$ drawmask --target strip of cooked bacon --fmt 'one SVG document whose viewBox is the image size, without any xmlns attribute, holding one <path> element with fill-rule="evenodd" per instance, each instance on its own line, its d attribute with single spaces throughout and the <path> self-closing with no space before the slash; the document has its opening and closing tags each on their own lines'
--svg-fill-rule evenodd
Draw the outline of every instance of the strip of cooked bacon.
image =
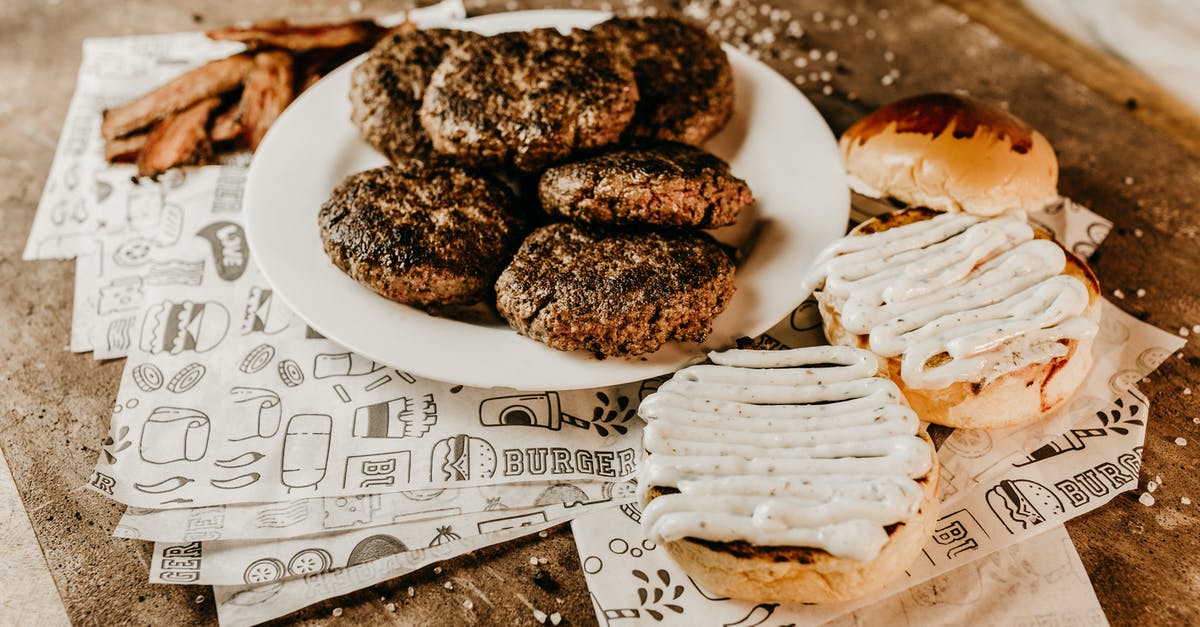
<svg viewBox="0 0 1200 627">
<path fill-rule="evenodd" d="M 105 111 L 102 126 L 102 134 L 105 139 L 113 139 L 143 128 L 171 114 L 182 110 L 203 99 L 220 94 L 234 88 L 241 83 L 254 64 L 251 55 L 240 54 L 214 61 L 184 74 L 126 105 Z"/>
<path fill-rule="evenodd" d="M 254 55 L 254 68 L 247 76 L 240 104 L 243 136 L 251 150 L 255 150 L 268 129 L 294 98 L 294 64 L 292 55 L 282 51 L 265 51 Z"/>
<path fill-rule="evenodd" d="M 337 48 L 330 48 L 316 49 L 296 54 L 296 90 L 298 94 L 311 86 L 326 74 L 371 48 L 375 42 L 370 41 Z"/>
<path fill-rule="evenodd" d="M 105 160 L 110 163 L 134 163 L 142 151 L 147 141 L 149 132 L 133 134 L 105 141 Z"/>
<path fill-rule="evenodd" d="M 216 97 L 210 97 L 196 103 L 179 113 L 171 115 L 153 128 L 150 132 L 145 146 L 137 160 L 138 172 L 139 176 L 156 176 L 175 166 L 201 163 L 212 156 L 212 145 L 207 132 L 209 117 L 222 101 Z"/>
<path fill-rule="evenodd" d="M 242 42 L 252 49 L 266 47 L 300 51 L 322 48 L 335 48 L 379 39 L 387 30 L 370 20 L 357 20 L 348 22 L 299 26 L 289 24 L 285 21 L 275 21 L 256 24 L 243 28 L 232 27 L 213 30 L 206 33 L 210 39 Z"/>
</svg>

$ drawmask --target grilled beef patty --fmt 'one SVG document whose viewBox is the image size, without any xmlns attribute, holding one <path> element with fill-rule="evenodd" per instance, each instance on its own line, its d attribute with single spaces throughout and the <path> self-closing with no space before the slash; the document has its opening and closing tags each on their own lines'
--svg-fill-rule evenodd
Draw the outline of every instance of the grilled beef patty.
<svg viewBox="0 0 1200 627">
<path fill-rule="evenodd" d="M 734 84 L 731 67 L 719 41 L 698 27 L 674 18 L 614 18 L 592 28 L 599 35 L 624 43 L 629 49 L 635 63 L 634 70 L 640 98 L 634 119 L 628 130 L 630 135 L 676 141 L 698 146 L 724 126 L 732 115 Z"/>
<path fill-rule="evenodd" d="M 398 33 L 387 36 L 374 47 L 368 56 L 353 72 L 350 94 L 353 122 L 367 142 L 394 162 L 410 157 L 426 157 L 432 150 L 432 146 L 421 124 L 418 113 L 430 77 L 448 51 L 464 42 L 479 39 L 474 33 L 444 29 L 429 29 Z"/>
<path fill-rule="evenodd" d="M 436 150 L 467 164 L 484 167 L 511 166 L 529 173 L 577 152 L 616 142 L 632 117 L 638 96 L 631 61 L 620 43 L 583 30 L 564 35 L 550 28 L 525 32 L 506 33 L 470 41 L 450 52 L 433 74 L 420 109 L 420 119 Z"/>
<path fill-rule="evenodd" d="M 595 223 L 622 224 L 640 223 L 711 228 L 734 224 L 743 209 L 753 203 L 753 197 L 746 183 L 730 173 L 729 165 L 716 156 L 686 144 L 665 142 L 643 147 L 617 150 L 579 161 L 552 167 L 541 176 L 539 187 L 539 197 L 544 210 L 576 220 Z"/>
<path fill-rule="evenodd" d="M 395 164 L 351 175 L 338 186 L 320 210 L 318 218 L 324 248 L 333 263 L 352 278 L 391 300 L 427 308 L 472 303 L 484 297 L 523 236 L 524 217 L 510 188 L 489 176 L 446 165 L 428 165 L 418 159 L 405 159 Z"/>
<path fill-rule="evenodd" d="M 496 283 L 497 309 L 515 330 L 559 350 L 585 349 L 604 355 L 635 355 L 654 351 L 669 341 L 701 341 L 710 333 L 713 319 L 724 310 L 733 293 L 734 266 L 728 252 L 704 233 L 677 230 L 628 229 L 619 231 L 592 225 L 557 223 L 540 228 L 529 235 Z"/>
</svg>

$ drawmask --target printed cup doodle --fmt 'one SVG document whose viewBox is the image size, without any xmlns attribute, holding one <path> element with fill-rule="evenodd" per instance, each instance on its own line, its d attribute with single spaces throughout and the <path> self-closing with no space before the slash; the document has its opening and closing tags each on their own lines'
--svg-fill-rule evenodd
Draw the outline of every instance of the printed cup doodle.
<svg viewBox="0 0 1200 627">
<path fill-rule="evenodd" d="M 289 418 L 282 446 L 281 482 L 290 489 L 315 488 L 325 478 L 331 439 L 332 417 L 321 414 L 299 414 Z"/>
<path fill-rule="evenodd" d="M 136 309 L 142 304 L 144 295 L 143 282 L 141 278 L 135 276 L 115 279 L 106 285 L 100 286 L 98 292 L 97 313 L 103 315 Z"/>
<path fill-rule="evenodd" d="M 328 529 L 334 529 L 372 523 L 376 512 L 382 507 L 380 495 L 360 495 L 346 497 L 326 498 L 322 499 L 324 509 L 323 528 Z"/>
<path fill-rule="evenodd" d="M 294 360 L 286 359 L 279 362 L 277 369 L 279 377 L 284 384 L 289 387 L 296 387 L 300 385 L 304 382 L 304 375 L 299 365 Z"/>
<path fill-rule="evenodd" d="M 277 433 L 281 422 L 282 410 L 280 398 L 275 392 L 267 389 L 237 386 L 230 390 L 235 404 L 248 406 L 255 412 L 254 423 L 256 428 L 254 432 L 248 435 L 230 438 L 230 442 L 238 442 L 253 438 L 271 438 Z"/>
<path fill-rule="evenodd" d="M 221 460 L 215 460 L 214 465 L 220 468 L 229 469 L 243 468 L 251 465 L 266 457 L 266 455 L 262 453 L 254 451 L 248 451 L 232 458 Z"/>
<path fill-rule="evenodd" d="M 149 494 L 163 494 L 175 491 L 195 481 L 190 478 L 182 476 L 173 476 L 156 483 L 149 484 L 135 483 L 134 486 L 138 491 Z"/>
<path fill-rule="evenodd" d="M 238 369 L 242 372 L 248 374 L 252 374 L 260 371 L 268 365 L 274 357 L 276 352 L 274 347 L 268 344 L 260 344 L 249 351 L 239 364 Z"/>
<path fill-rule="evenodd" d="M 218 302 L 212 301 L 193 302 L 185 301 L 177 303 L 167 300 L 151 306 L 145 310 L 139 346 L 145 352 L 152 354 L 166 353 L 179 354 L 185 351 L 204 352 L 211 350 L 224 339 L 230 320 L 228 310 Z"/>
<path fill-rule="evenodd" d="M 411 483 L 411 451 L 404 450 L 391 452 L 348 456 L 346 460 L 346 467 L 343 482 L 343 488 L 368 489 L 390 488 Z"/>
<path fill-rule="evenodd" d="M 460 434 L 438 441 L 431 452 L 431 481 L 464 481 L 491 478 L 495 473 L 497 462 L 495 450 L 487 440 Z"/>
<path fill-rule="evenodd" d="M 405 552 L 409 550 L 403 542 L 393 536 L 385 534 L 378 534 L 366 538 L 361 541 L 352 549 L 347 561 L 347 567 L 364 563 L 391 555 Z"/>
<path fill-rule="evenodd" d="M 161 388 L 164 382 L 164 375 L 158 367 L 149 363 L 144 363 L 133 367 L 131 371 L 131 377 L 136 386 L 144 392 L 152 392 Z"/>
<path fill-rule="evenodd" d="M 560 429 L 563 422 L 586 429 L 590 426 L 588 422 L 563 413 L 561 409 L 560 396 L 555 392 L 547 392 L 539 394 L 517 395 L 490 398 L 482 401 L 479 408 L 480 423 L 484 426 L 532 426 L 555 430 Z"/>
<path fill-rule="evenodd" d="M 532 512 L 483 521 L 477 523 L 478 534 L 483 534 L 497 532 L 522 527 L 532 526 L 542 523 L 548 522 L 548 517 L 544 511 L 536 511 Z"/>
<path fill-rule="evenodd" d="M 1065 509 L 1062 503 L 1054 492 L 1039 483 L 1024 479 L 1010 480 L 1006 479 L 987 491 L 986 500 L 993 513 L 1009 533 L 1016 533 L 1046 522 L 1047 517 L 1063 513 Z"/>
<path fill-rule="evenodd" d="M 372 373 L 384 368 L 384 366 L 355 353 L 348 352 L 336 354 L 319 354 L 314 357 L 313 377 L 317 379 L 348 376 L 359 376 Z"/>
<path fill-rule="evenodd" d="M 318 548 L 310 548 L 298 552 L 289 560 L 287 568 L 290 575 L 299 576 L 314 573 L 323 572 L 329 569 L 333 562 L 331 554 L 326 550 Z"/>
<path fill-rule="evenodd" d="M 462 539 L 460 535 L 454 532 L 450 525 L 436 527 L 436 534 L 428 544 L 429 548 L 435 547 L 455 542 Z"/>
<path fill-rule="evenodd" d="M 305 499 L 293 502 L 280 507 L 267 509 L 259 512 L 255 518 L 255 525 L 260 528 L 285 528 L 303 522 L 308 518 L 309 500 Z"/>
<path fill-rule="evenodd" d="M 437 406 L 433 394 L 426 394 L 419 400 L 405 396 L 357 408 L 354 415 L 352 436 L 362 438 L 421 438 L 438 422 Z"/>
<path fill-rule="evenodd" d="M 183 393 L 195 387 L 206 374 L 206 369 L 203 365 L 193 362 L 181 368 L 170 380 L 167 384 L 166 389 L 171 392 L 176 393 Z"/>
<path fill-rule="evenodd" d="M 254 333 L 274 334 L 286 329 L 291 320 L 292 314 L 285 306 L 273 306 L 275 300 L 273 290 L 256 286 L 250 288 L 241 324 L 241 334 L 246 335 Z"/>
<path fill-rule="evenodd" d="M 210 224 L 198 231 L 197 235 L 203 238 L 210 246 L 218 276 L 225 281 L 235 281 L 243 275 L 249 263 L 249 252 L 244 231 L 240 225 L 229 221 L 219 221 Z"/>
<path fill-rule="evenodd" d="M 256 472 L 253 472 L 226 479 L 213 479 L 209 481 L 210 485 L 216 488 L 224 490 L 233 490 L 247 487 L 255 483 L 261 479 L 261 474 Z"/>
<path fill-rule="evenodd" d="M 154 410 L 143 426 L 139 446 L 139 455 L 143 461 L 153 464 L 166 464 L 184 461 L 194 462 L 203 458 L 207 450 L 210 433 L 210 421 L 207 415 L 194 409 L 171 407 L 159 407 Z"/>
<path fill-rule="evenodd" d="M 157 286 L 170 286 L 174 285 L 191 286 L 198 286 L 202 284 L 204 272 L 204 261 L 169 260 L 161 262 L 151 262 L 148 267 L 145 279 L 146 284 Z"/>
</svg>

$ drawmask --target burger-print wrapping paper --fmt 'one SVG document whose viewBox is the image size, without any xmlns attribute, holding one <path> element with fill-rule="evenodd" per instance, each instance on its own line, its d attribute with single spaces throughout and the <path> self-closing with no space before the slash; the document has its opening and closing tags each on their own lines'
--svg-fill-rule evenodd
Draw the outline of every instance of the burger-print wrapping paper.
<svg viewBox="0 0 1200 627">
<path fill-rule="evenodd" d="M 1019 459 L 969 489 L 942 502 L 936 528 L 906 575 L 879 593 L 853 602 L 827 605 L 798 605 L 747 602 L 723 598 L 696 586 L 662 549 L 642 536 L 639 507 L 608 511 L 574 520 L 572 527 L 599 622 L 604 625 L 645 622 L 666 625 L 722 624 L 731 625 L 784 624 L 819 625 L 878 603 L 902 603 L 938 594 L 938 586 L 957 586 L 979 577 L 985 567 L 975 562 L 1022 542 L 1042 542 L 1038 535 L 1103 505 L 1119 493 L 1136 488 L 1149 407 L 1145 397 L 1132 387 L 1100 412 L 1085 418 L 1062 437 L 1084 430 L 1104 430 L 1109 435 L 1092 439 L 1086 446 L 1066 448 L 1048 456 L 1043 448 L 1022 450 Z M 1052 590 L 1040 592 L 1039 602 L 1049 609 L 1030 613 L 1064 619 L 1051 624 L 1088 624 L 1097 616 L 1093 590 L 1080 584 L 1069 589 L 1074 597 L 1091 600 L 1081 606 L 1062 604 Z M 1026 548 L 1013 549 L 1034 573 L 1056 570 L 1047 563 L 1059 556 Z M 913 588 L 948 573 L 930 588 Z M 1070 562 L 1079 563 L 1073 547 L 1068 544 Z M 987 622 L 1005 622 L 990 613 Z M 944 448 L 938 451 L 940 460 L 946 456 Z"/>
</svg>

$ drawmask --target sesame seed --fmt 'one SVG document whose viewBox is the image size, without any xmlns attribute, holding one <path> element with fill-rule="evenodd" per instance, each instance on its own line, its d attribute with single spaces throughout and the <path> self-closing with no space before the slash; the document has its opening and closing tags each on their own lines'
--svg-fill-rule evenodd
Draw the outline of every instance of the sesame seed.
<svg viewBox="0 0 1200 627">
<path fill-rule="evenodd" d="M 811 60 L 820 60 L 822 56 L 821 51 L 817 49 L 813 49 L 809 51 L 809 56 Z"/>
<path fill-rule="evenodd" d="M 391 612 L 395 612 L 396 608 L 396 607 L 395 603 L 387 603 L 385 607 L 386 611 Z"/>
<path fill-rule="evenodd" d="M 822 93 L 827 96 L 832 95 L 833 91 L 833 87 L 829 85 L 825 85 L 822 89 Z"/>
<path fill-rule="evenodd" d="M 201 595 L 199 595 L 195 597 L 194 602 L 197 604 L 202 604 L 205 600 L 205 596 Z"/>
<path fill-rule="evenodd" d="M 529 561 L 531 565 L 535 565 L 535 567 L 538 563 L 538 558 L 534 556 L 531 556 Z"/>
<path fill-rule="evenodd" d="M 832 19 L 829 24 L 830 29 L 834 31 L 839 31 L 842 27 L 842 23 L 839 19 Z"/>
<path fill-rule="evenodd" d="M 877 12 L 877 16 L 881 19 L 886 19 L 889 17 L 890 13 L 887 9 L 881 9 Z"/>
<path fill-rule="evenodd" d="M 859 19 L 857 15 L 853 14 L 847 16 L 846 21 L 847 25 L 854 26 L 858 24 Z"/>
<path fill-rule="evenodd" d="M 820 23 L 824 21 L 825 15 L 821 11 L 817 11 L 812 14 L 812 21 L 816 23 Z"/>
<path fill-rule="evenodd" d="M 1192 394 L 1190 387 L 1186 387 L 1183 391 L 1183 395 L 1187 396 Z"/>
<path fill-rule="evenodd" d="M 331 613 L 333 617 L 338 617 L 342 616 L 343 612 L 343 609 L 339 607 L 340 608 L 334 608 Z"/>
<path fill-rule="evenodd" d="M 1133 232 L 1135 236 L 1140 238 L 1144 235 L 1144 231 L 1143 230 L 1139 228 L 1135 228 Z"/>
<path fill-rule="evenodd" d="M 1133 177 L 1129 176 L 1126 176 L 1123 181 L 1125 185 L 1131 185 L 1135 182 L 1134 181 Z"/>
<path fill-rule="evenodd" d="M 795 66 L 799 68 L 805 68 L 808 64 L 808 59 L 802 56 L 798 56 L 793 62 Z"/>
<path fill-rule="evenodd" d="M 444 571 L 443 570 L 441 566 L 436 566 L 433 570 L 434 575 L 435 574 L 440 574 Z"/>
<path fill-rule="evenodd" d="M 474 604 L 472 600 L 470 599 L 466 599 L 463 603 L 464 607 L 469 610 L 473 609 Z"/>
<path fill-rule="evenodd" d="M 885 86 L 889 86 L 893 84 L 895 79 L 890 75 L 885 75 L 880 80 L 881 84 Z"/>
<path fill-rule="evenodd" d="M 1182 505 L 1190 505 L 1191 503 L 1191 499 L 1185 496 L 1181 497 L 1180 501 Z"/>
<path fill-rule="evenodd" d="M 825 54 L 825 60 L 831 63 L 837 61 L 839 55 L 838 55 L 837 51 L 831 50 Z"/>
<path fill-rule="evenodd" d="M 1139 496 L 1138 501 L 1143 505 L 1148 507 L 1154 505 L 1155 499 L 1151 494 L 1147 493 L 1143 493 Z"/>
<path fill-rule="evenodd" d="M 407 596 L 411 598 L 415 596 L 415 591 L 414 587 L 410 586 L 407 589 Z"/>
<path fill-rule="evenodd" d="M 559 625 L 562 621 L 562 617 L 560 613 L 554 611 L 549 617 L 550 623 L 555 626 Z"/>
<path fill-rule="evenodd" d="M 1196 324 L 1198 325 L 1193 325 L 1192 330 L 1192 331 L 1196 333 L 1200 333 L 1200 324 Z"/>
<path fill-rule="evenodd" d="M 444 588 L 447 590 L 453 590 L 454 586 L 452 581 L 446 581 L 444 584 Z"/>
<path fill-rule="evenodd" d="M 1145 296 L 1146 294 L 1146 290 L 1141 288 L 1139 288 L 1136 292 L 1137 297 L 1141 298 Z"/>
<path fill-rule="evenodd" d="M 829 82 L 832 78 L 831 72 L 827 71 L 822 71 L 819 76 L 821 81 L 825 82 Z"/>
<path fill-rule="evenodd" d="M 874 40 L 876 37 L 876 31 L 872 29 L 867 29 L 865 32 L 865 38 L 868 40 Z"/>
<path fill-rule="evenodd" d="M 1186 438 L 1181 437 L 1177 437 L 1174 441 L 1178 446 L 1186 446 L 1188 442 Z"/>
<path fill-rule="evenodd" d="M 545 613 L 537 609 L 533 609 L 533 615 L 538 624 L 545 624 L 548 617 Z"/>
<path fill-rule="evenodd" d="M 544 530 L 543 530 L 539 532 L 538 533 L 539 538 L 543 538 L 543 539 L 548 537 L 548 531 Z"/>
<path fill-rule="evenodd" d="M 1152 493 L 1156 491 L 1158 484 L 1154 481 L 1148 481 L 1146 487 L 1147 492 Z"/>
<path fill-rule="evenodd" d="M 799 75 L 795 77 L 794 82 L 798 85 L 803 85 L 806 81 L 806 77 L 802 75 Z"/>
<path fill-rule="evenodd" d="M 883 56 L 884 60 L 890 63 L 895 60 L 895 55 L 892 50 L 885 51 Z"/>
<path fill-rule="evenodd" d="M 1186 338 L 1189 334 L 1189 329 L 1186 327 L 1180 327 L 1179 334 L 1180 335 Z"/>
<path fill-rule="evenodd" d="M 1122 299 L 1126 298 L 1122 290 L 1118 289 L 1114 289 L 1112 294 L 1117 298 Z"/>
</svg>

